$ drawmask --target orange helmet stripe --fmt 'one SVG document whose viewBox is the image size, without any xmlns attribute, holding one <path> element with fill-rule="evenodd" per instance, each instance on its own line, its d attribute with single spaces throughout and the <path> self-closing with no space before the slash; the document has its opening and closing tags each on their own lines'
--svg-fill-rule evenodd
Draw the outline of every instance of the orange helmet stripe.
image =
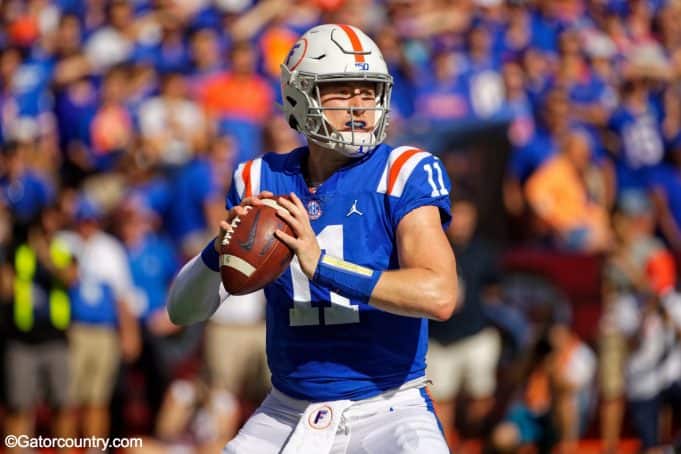
<svg viewBox="0 0 681 454">
<path fill-rule="evenodd" d="M 364 50 L 358 37 L 356 33 L 350 26 L 342 24 L 338 24 L 339 27 L 344 30 L 350 40 L 353 50 L 355 53 L 355 62 L 359 63 L 366 62 L 363 54 Z"/>
</svg>

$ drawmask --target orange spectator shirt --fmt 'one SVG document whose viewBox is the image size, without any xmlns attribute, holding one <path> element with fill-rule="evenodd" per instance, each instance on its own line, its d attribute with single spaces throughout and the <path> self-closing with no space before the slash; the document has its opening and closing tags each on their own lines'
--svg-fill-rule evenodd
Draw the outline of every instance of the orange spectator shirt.
<svg viewBox="0 0 681 454">
<path fill-rule="evenodd" d="M 237 76 L 226 72 L 207 79 L 203 87 L 199 89 L 200 102 L 210 116 L 226 118 L 237 118 L 251 121 L 255 123 L 263 124 L 270 116 L 274 97 L 272 89 L 265 79 L 256 75 L 250 76 Z"/>
<path fill-rule="evenodd" d="M 564 156 L 559 154 L 552 158 L 543 165 L 528 179 L 525 189 L 526 195 L 530 204 L 537 215 L 559 232 L 566 232 L 577 227 L 603 227 L 599 224 L 605 221 L 605 214 L 600 207 L 590 202 L 585 188 L 581 181 L 575 168 Z"/>
<path fill-rule="evenodd" d="M 264 67 L 268 74 L 275 78 L 279 77 L 281 62 L 286 60 L 287 55 L 297 40 L 297 35 L 291 31 L 283 27 L 272 27 L 264 32 L 260 40 L 260 44 L 264 61 Z"/>
</svg>

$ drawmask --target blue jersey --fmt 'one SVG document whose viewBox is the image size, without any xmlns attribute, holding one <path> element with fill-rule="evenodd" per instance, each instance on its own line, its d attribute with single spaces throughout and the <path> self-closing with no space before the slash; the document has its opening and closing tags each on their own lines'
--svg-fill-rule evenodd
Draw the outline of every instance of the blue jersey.
<svg viewBox="0 0 681 454">
<path fill-rule="evenodd" d="M 681 170 L 677 167 L 667 164 L 663 164 L 651 171 L 650 179 L 652 187 L 661 190 L 664 194 L 666 198 L 669 210 L 677 226 L 681 226 Z"/>
<path fill-rule="evenodd" d="M 609 121 L 609 128 L 617 134 L 621 143 L 615 162 L 616 167 L 618 192 L 627 189 L 645 189 L 649 186 L 651 170 L 658 166 L 664 157 L 664 141 L 660 125 L 661 121 L 660 116 L 651 103 L 645 112 L 637 113 L 622 105 L 612 115 Z"/>
<path fill-rule="evenodd" d="M 367 304 L 351 299 L 309 282 L 295 257 L 288 270 L 264 289 L 267 299 L 267 352 L 273 386 L 294 398 L 316 401 L 368 398 L 424 375 L 428 320 L 390 314 Z M 403 217 L 418 207 L 432 205 L 439 208 L 444 227 L 450 221 L 449 200 L 450 183 L 441 161 L 427 152 L 410 147 L 394 148 L 381 144 L 369 155 L 354 161 L 336 172 L 313 193 L 308 189 L 301 168 L 309 149 L 302 147 L 284 155 L 271 154 L 242 164 L 237 168 L 227 200 L 228 209 L 237 204 L 242 198 L 267 190 L 279 195 L 295 192 L 306 206 L 321 248 L 329 254 L 372 269 L 383 270 L 397 269 L 399 265 L 395 240 L 397 227 Z"/>
</svg>

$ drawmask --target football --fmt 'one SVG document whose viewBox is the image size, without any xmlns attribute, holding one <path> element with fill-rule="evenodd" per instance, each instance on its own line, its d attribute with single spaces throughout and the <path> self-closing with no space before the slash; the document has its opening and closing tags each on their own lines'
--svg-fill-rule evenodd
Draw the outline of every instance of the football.
<svg viewBox="0 0 681 454">
<path fill-rule="evenodd" d="M 241 295 L 250 293 L 262 288 L 280 276 L 287 268 L 293 257 L 293 251 L 273 234 L 278 229 L 292 236 L 292 230 L 288 224 L 277 215 L 277 210 L 284 209 L 274 199 L 262 199 L 263 205 L 251 206 L 246 206 L 247 214 L 233 219 L 231 224 L 233 231 L 225 236 L 221 246 L 220 263 L 220 271 L 223 284 L 228 293 L 235 295 Z"/>
</svg>

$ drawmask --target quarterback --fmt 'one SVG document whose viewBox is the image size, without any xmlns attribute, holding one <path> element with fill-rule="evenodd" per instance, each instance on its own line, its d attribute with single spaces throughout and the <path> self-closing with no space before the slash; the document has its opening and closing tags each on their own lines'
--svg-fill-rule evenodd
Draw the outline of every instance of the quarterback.
<svg viewBox="0 0 681 454">
<path fill-rule="evenodd" d="M 208 319 L 221 303 L 218 248 L 234 217 L 244 214 L 244 205 L 261 203 L 258 198 L 279 194 L 278 203 L 285 208 L 278 214 L 293 228 L 294 237 L 277 230 L 277 236 L 296 253 L 288 271 L 264 288 L 267 299 L 267 355 L 274 389 L 225 449 L 225 453 L 449 453 L 426 390 L 425 367 L 428 319 L 447 320 L 455 308 L 457 281 L 455 258 L 443 231 L 450 219 L 449 180 L 439 159 L 421 149 L 405 146 L 394 148 L 383 143 L 388 123 L 392 79 L 379 49 L 369 37 L 353 26 L 328 24 L 311 28 L 295 43 L 281 69 L 283 110 L 289 125 L 306 137 L 308 145 L 285 154 L 269 154 L 237 166 L 226 203 L 228 214 L 215 240 L 181 270 L 171 288 L 168 304 L 169 317 L 179 325 Z"/>
</svg>

